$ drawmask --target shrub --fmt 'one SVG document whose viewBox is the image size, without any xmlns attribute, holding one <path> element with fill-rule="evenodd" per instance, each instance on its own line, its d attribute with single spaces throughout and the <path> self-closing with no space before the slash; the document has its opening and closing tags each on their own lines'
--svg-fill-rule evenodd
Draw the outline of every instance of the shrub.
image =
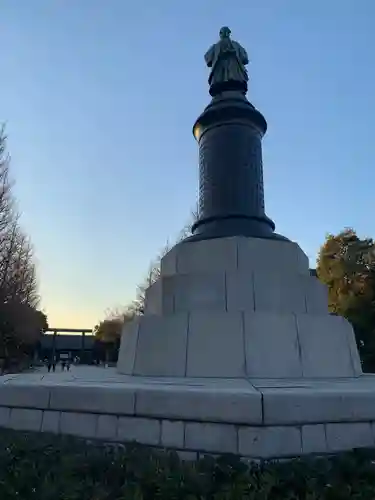
<svg viewBox="0 0 375 500">
<path fill-rule="evenodd" d="M 350 453 L 328 458 L 297 460 L 281 463 L 266 463 L 262 465 L 246 465 L 234 457 L 229 456 L 216 459 L 206 457 L 197 462 L 181 462 L 175 453 L 157 452 L 138 445 L 129 445 L 124 449 L 86 443 L 77 439 L 38 434 L 7 431 L 0 431 L 0 498 L 6 500 L 105 500 L 154 500 L 158 499 L 217 500 L 245 499 L 252 500 L 281 500 L 354 499 L 373 500 L 375 496 L 375 452 L 371 450 Z"/>
</svg>

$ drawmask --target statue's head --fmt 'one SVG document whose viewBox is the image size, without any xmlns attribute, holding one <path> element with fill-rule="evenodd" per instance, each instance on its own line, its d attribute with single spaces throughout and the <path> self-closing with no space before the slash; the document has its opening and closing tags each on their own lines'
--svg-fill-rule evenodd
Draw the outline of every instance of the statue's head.
<svg viewBox="0 0 375 500">
<path fill-rule="evenodd" d="M 229 38 L 231 33 L 231 30 L 227 27 L 222 27 L 219 32 L 220 38 L 221 39 Z"/>
</svg>

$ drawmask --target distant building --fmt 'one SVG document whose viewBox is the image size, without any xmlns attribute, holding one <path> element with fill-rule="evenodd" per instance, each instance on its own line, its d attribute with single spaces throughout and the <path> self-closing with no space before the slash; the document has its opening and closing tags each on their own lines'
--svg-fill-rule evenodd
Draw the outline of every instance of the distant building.
<svg viewBox="0 0 375 500">
<path fill-rule="evenodd" d="M 65 330 L 61 329 L 51 329 L 42 335 L 38 351 L 38 355 L 40 359 L 50 359 L 54 356 L 58 359 L 73 359 L 78 356 L 80 359 L 81 363 L 88 364 L 92 363 L 95 358 L 95 351 L 96 339 L 91 330 L 75 330 L 69 329 Z M 80 335 L 77 334 L 79 331 Z"/>
</svg>

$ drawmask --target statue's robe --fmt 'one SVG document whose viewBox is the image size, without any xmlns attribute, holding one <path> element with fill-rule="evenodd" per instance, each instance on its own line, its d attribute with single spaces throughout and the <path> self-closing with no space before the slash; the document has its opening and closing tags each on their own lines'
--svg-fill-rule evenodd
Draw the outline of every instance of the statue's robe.
<svg viewBox="0 0 375 500">
<path fill-rule="evenodd" d="M 249 62 L 246 50 L 237 42 L 228 39 L 224 39 L 211 46 L 205 55 L 205 59 L 207 66 L 212 68 L 210 74 L 208 82 L 211 86 L 219 83 L 231 81 L 246 82 L 248 81 L 248 75 L 245 66 Z"/>
</svg>

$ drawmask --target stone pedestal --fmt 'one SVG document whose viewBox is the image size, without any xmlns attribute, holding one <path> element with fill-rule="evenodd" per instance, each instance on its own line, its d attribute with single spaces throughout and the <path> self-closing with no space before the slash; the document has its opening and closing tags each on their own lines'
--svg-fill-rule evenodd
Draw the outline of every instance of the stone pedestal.
<svg viewBox="0 0 375 500">
<path fill-rule="evenodd" d="M 211 239 L 177 245 L 163 258 L 161 278 L 146 291 L 146 314 L 124 327 L 117 370 L 94 367 L 73 367 L 70 373 L 30 373 L 0 377 L 0 426 L 15 429 L 75 435 L 83 438 L 125 443 L 133 440 L 150 446 L 176 450 L 184 459 L 195 459 L 201 455 L 231 453 L 250 459 L 271 459 L 331 453 L 375 445 L 375 377 L 362 374 L 352 328 L 344 319 L 328 314 L 326 290 L 323 285 L 309 273 L 307 257 L 295 243 L 277 240 L 234 237 L 225 239 Z"/>
<path fill-rule="evenodd" d="M 161 418 L 184 423 L 183 449 L 215 453 L 235 453 L 242 456 L 260 459 L 292 457 L 313 453 L 320 454 L 374 446 L 375 398 L 375 378 L 363 374 L 352 328 L 346 319 L 328 313 L 326 288 L 309 271 L 308 258 L 296 243 L 279 240 L 238 237 L 217 238 L 179 244 L 164 257 L 161 264 L 161 277 L 146 291 L 146 313 L 124 328 L 117 370 L 147 388 L 149 399 L 148 411 Z"/>
<path fill-rule="evenodd" d="M 352 328 L 346 319 L 328 314 L 326 288 L 309 271 L 308 258 L 296 243 L 267 239 L 235 237 L 222 239 L 214 239 L 178 244 L 161 261 L 161 277 L 146 292 L 146 314 L 125 327 L 118 364 L 118 372 L 129 375 L 161 377 L 261 378 L 284 379 L 358 377 L 362 372 Z"/>
</svg>

